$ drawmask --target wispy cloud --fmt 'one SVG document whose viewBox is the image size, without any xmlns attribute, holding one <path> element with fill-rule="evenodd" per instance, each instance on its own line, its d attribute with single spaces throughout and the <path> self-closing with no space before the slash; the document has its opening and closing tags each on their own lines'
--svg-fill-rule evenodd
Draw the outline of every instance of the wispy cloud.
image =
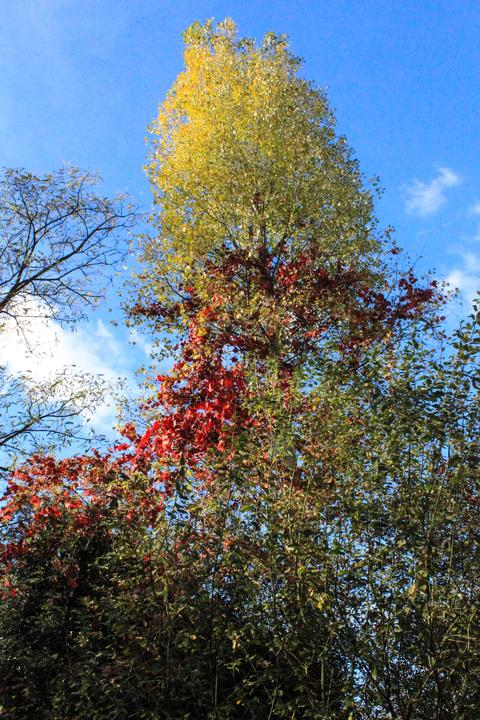
<svg viewBox="0 0 480 720">
<path fill-rule="evenodd" d="M 458 289 L 460 292 L 460 299 L 463 305 L 469 308 L 480 292 L 480 256 L 470 251 L 457 251 L 461 256 L 463 261 L 461 265 L 453 268 L 445 279 L 452 289 Z"/>
<path fill-rule="evenodd" d="M 129 342 L 133 345 L 137 345 L 141 350 L 144 354 L 147 359 L 150 359 L 153 353 L 153 344 L 149 341 L 135 328 L 131 328 L 128 334 L 128 338 Z"/>
<path fill-rule="evenodd" d="M 474 216 L 477 218 L 477 222 L 480 215 L 480 201 L 476 201 L 471 207 L 469 213 L 470 216 Z M 475 234 L 474 234 L 472 239 L 476 241 L 480 241 L 480 225 L 477 225 L 477 228 Z"/>
<path fill-rule="evenodd" d="M 117 339 L 108 327 L 100 319 L 75 331 L 64 328 L 57 323 L 43 317 L 41 312 L 32 312 L 27 319 L 19 324 L 9 323 L 2 328 L 0 351 L 0 365 L 7 366 L 10 372 L 26 378 L 26 382 L 37 383 L 51 382 L 55 378 L 65 374 L 66 369 L 70 392 L 81 388 L 82 375 L 100 377 L 106 381 L 107 391 L 102 402 L 90 408 L 87 419 L 99 433 L 110 434 L 116 418 L 116 404 L 111 390 L 121 382 L 131 381 L 131 375 L 124 359 L 129 347 Z M 59 385 L 59 392 L 64 392 L 63 386 Z"/>
<path fill-rule="evenodd" d="M 444 205 L 447 199 L 445 191 L 449 188 L 459 185 L 461 182 L 461 177 L 451 169 L 444 167 L 439 168 L 437 176 L 428 182 L 414 179 L 402 188 L 405 196 L 405 209 L 408 214 L 415 214 L 422 217 L 434 214 Z"/>
</svg>

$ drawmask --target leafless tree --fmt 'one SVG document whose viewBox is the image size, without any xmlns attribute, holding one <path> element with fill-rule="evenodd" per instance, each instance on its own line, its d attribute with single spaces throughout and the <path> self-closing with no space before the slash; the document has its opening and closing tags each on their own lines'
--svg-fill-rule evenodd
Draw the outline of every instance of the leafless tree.
<svg viewBox="0 0 480 720">
<path fill-rule="evenodd" d="M 86 310 L 103 297 L 106 286 L 125 253 L 127 245 L 125 235 L 135 220 L 135 212 L 124 197 L 106 198 L 98 192 L 99 177 L 68 167 L 49 175 L 36 176 L 23 170 L 5 169 L 0 177 L 0 343 L 8 348 L 8 339 L 13 328 L 27 337 L 28 324 L 39 319 L 72 325 L 85 315 Z M 104 386 L 101 379 L 78 375 L 73 378 L 71 370 L 66 370 L 56 377 L 41 384 L 32 384 L 27 376 L 12 372 L 10 362 L 0 367 L 0 451 L 11 458 L 33 450 L 44 449 L 83 436 L 81 417 L 84 409 L 100 399 Z"/>
</svg>

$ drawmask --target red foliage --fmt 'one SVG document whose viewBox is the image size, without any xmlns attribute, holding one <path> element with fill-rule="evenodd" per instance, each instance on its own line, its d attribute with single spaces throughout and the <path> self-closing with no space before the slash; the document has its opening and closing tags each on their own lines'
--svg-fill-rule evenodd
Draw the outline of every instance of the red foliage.
<svg viewBox="0 0 480 720">
<path fill-rule="evenodd" d="M 292 260 L 282 259 L 260 249 L 257 254 L 247 254 L 224 249 L 221 261 L 206 261 L 202 297 L 214 298 L 206 306 L 194 287 L 183 288 L 179 301 L 169 304 L 136 305 L 130 310 L 133 316 L 172 322 L 185 315 L 191 319 L 190 352 L 184 345 L 184 358 L 188 363 L 199 340 L 191 330 L 199 325 L 208 336 L 199 342 L 221 354 L 227 348 L 240 352 L 247 352 L 262 360 L 275 353 L 283 367 L 292 368 L 327 340 L 335 340 L 338 353 L 349 355 L 370 344 L 392 334 L 404 322 L 418 318 L 441 297 L 435 281 L 424 287 L 419 286 L 416 278 L 410 273 L 388 286 L 363 267 L 346 266 L 308 250 Z M 254 293 L 264 300 L 260 307 L 247 309 L 248 299 Z"/>
<path fill-rule="evenodd" d="M 287 403 L 293 368 L 328 337 L 337 337 L 337 352 L 351 356 L 370 343 L 385 338 L 399 323 L 416 318 L 439 295 L 435 283 L 421 288 L 412 274 L 400 279 L 396 288 L 390 289 L 389 296 L 379 290 L 368 271 L 330 263 L 307 252 L 288 262 L 262 251 L 250 257 L 226 249 L 220 263 L 207 262 L 203 295 L 211 298 L 206 305 L 193 287 L 184 288 L 183 299 L 166 307 L 157 303 L 131 308 L 131 314 L 175 322 L 182 315 L 190 318 L 189 332 L 182 343 L 181 357 L 168 375 L 157 377 L 160 384 L 159 394 L 144 405 L 157 417 L 142 436 L 130 422 L 121 432 L 125 440 L 104 457 L 98 454 L 61 460 L 36 455 L 10 477 L 0 510 L 0 522 L 12 527 L 11 540 L 2 547 L 0 558 L 4 571 L 3 588 L 12 594 L 7 574 L 12 562 L 27 552 L 31 539 L 62 523 L 73 533 L 90 534 L 103 516 L 114 511 L 123 513 L 127 522 L 139 521 L 154 525 L 165 500 L 173 494 L 176 481 L 185 468 L 195 471 L 196 477 L 205 483 L 213 481 L 206 461 L 211 454 L 229 456 L 237 433 L 260 422 L 247 412 L 247 389 L 244 364 L 231 354 L 249 353 L 258 363 L 275 354 L 280 374 L 277 380 Z M 247 287 L 265 299 L 265 307 L 254 309 L 241 307 Z M 144 477 L 139 492 L 131 478 Z"/>
<path fill-rule="evenodd" d="M 100 524 L 115 509 L 132 522 L 136 520 L 153 525 L 163 507 L 163 493 L 152 485 L 137 492 L 127 481 L 127 471 L 131 469 L 132 455 L 115 457 L 94 453 L 91 455 L 58 460 L 48 456 L 34 456 L 22 467 L 13 473 L 8 482 L 0 510 L 0 523 L 11 526 L 10 539 L 0 549 L 0 565 L 6 578 L 15 560 L 25 555 L 34 539 L 47 536 L 51 531 L 60 527 L 74 534 L 87 536 L 95 534 Z"/>
</svg>

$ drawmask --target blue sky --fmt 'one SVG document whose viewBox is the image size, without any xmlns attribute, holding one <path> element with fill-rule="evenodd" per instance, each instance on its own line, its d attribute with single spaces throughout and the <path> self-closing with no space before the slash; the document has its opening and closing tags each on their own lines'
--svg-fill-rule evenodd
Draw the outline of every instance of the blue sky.
<svg viewBox="0 0 480 720">
<path fill-rule="evenodd" d="M 64 162 L 99 171 L 110 194 L 128 189 L 146 209 L 150 201 L 148 186 L 141 169 L 146 155 L 145 132 L 166 92 L 182 67 L 182 31 L 194 20 L 234 18 L 241 34 L 260 38 L 269 30 L 288 33 L 294 53 L 305 58 L 304 75 L 326 89 L 336 113 L 339 131 L 346 135 L 366 176 L 379 175 L 385 192 L 377 208 L 381 224 L 395 226 L 397 242 L 406 248 L 421 270 L 432 269 L 461 287 L 467 300 L 480 285 L 480 160 L 478 142 L 480 134 L 480 3 L 476 0 L 285 0 L 257 1 L 115 0 L 4 0 L 0 28 L 0 105 L 1 165 L 41 172 L 55 169 Z M 62 334 L 67 363 L 74 358 L 93 372 L 128 375 L 145 358 L 141 347 L 128 347 L 125 330 L 109 328 L 106 306 L 75 336 Z"/>
</svg>

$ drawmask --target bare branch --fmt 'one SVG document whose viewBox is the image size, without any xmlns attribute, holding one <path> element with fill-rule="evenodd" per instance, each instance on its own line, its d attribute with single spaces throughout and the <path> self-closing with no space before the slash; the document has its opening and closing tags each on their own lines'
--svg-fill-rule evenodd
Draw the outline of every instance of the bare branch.
<svg viewBox="0 0 480 720">
<path fill-rule="evenodd" d="M 14 328 L 27 338 L 28 323 L 39 318 L 71 325 L 84 315 L 86 308 L 95 304 L 102 297 L 115 269 L 125 256 L 127 248 L 125 236 L 136 220 L 136 212 L 123 195 L 109 200 L 98 192 L 99 177 L 73 167 L 68 167 L 42 177 L 17 169 L 5 169 L 0 175 L 0 337 L 8 345 L 8 330 Z M 0 447 L 4 468 L 16 456 L 35 450 L 57 447 L 71 441 L 86 440 L 88 436 L 83 421 L 85 411 L 104 397 L 106 385 L 102 379 L 85 375 L 61 374 L 40 386 L 31 384 L 28 377 L 17 376 L 6 367 L 0 367 Z"/>
</svg>

